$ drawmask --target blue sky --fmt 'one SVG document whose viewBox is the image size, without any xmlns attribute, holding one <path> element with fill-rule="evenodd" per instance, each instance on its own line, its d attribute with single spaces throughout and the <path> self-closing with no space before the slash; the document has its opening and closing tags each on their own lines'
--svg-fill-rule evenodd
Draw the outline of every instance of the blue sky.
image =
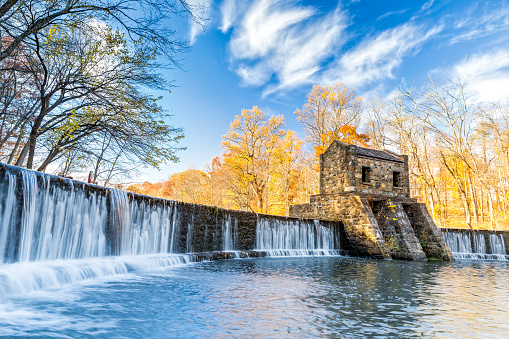
<svg viewBox="0 0 509 339">
<path fill-rule="evenodd" d="M 188 149 L 179 153 L 180 163 L 162 167 L 161 171 L 149 170 L 139 179 L 153 181 L 164 180 L 172 173 L 192 168 L 200 169 L 214 157 L 221 154 L 221 136 L 228 131 L 230 121 L 244 109 L 258 105 L 266 115 L 281 114 L 285 116 L 286 128 L 294 130 L 303 137 L 293 112 L 305 103 L 306 96 L 314 84 L 330 84 L 342 82 L 356 89 L 361 97 L 387 96 L 404 81 L 419 88 L 428 76 L 450 76 L 456 73 L 469 78 L 470 84 L 482 100 L 505 100 L 509 95 L 509 1 L 439 1 L 382 1 L 370 0 L 338 1 L 242 0 L 193 0 L 189 3 L 206 5 L 203 15 L 209 18 L 204 29 L 191 22 L 179 23 L 178 29 L 192 44 L 192 51 L 182 56 L 183 70 L 175 69 L 164 74 L 178 86 L 169 93 L 156 93 L 163 96 L 162 106 L 174 115 L 170 123 L 183 128 L 186 136 L 182 144 Z"/>
</svg>

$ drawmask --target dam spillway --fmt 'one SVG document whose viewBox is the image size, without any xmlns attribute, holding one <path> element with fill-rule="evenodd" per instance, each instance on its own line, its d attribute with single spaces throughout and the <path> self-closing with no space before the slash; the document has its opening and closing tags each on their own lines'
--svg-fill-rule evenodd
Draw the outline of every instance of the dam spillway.
<svg viewBox="0 0 509 339">
<path fill-rule="evenodd" d="M 187 263 L 196 259 L 194 253 L 252 251 L 256 256 L 283 255 L 337 254 L 340 247 L 338 228 L 334 223 L 256 214 L 248 212 L 226 210 L 207 206 L 190 204 L 145 196 L 103 187 L 11 166 L 0 164 L 0 294 L 39 289 L 87 279 Z"/>
<path fill-rule="evenodd" d="M 445 240 L 446 240 L 451 251 L 456 259 L 469 259 L 492 260 L 501 260 L 505 261 L 509 260 L 509 256 L 506 249 L 509 248 L 509 232 L 505 231 L 490 231 L 480 230 L 452 229 L 442 228 L 441 230 Z"/>
</svg>

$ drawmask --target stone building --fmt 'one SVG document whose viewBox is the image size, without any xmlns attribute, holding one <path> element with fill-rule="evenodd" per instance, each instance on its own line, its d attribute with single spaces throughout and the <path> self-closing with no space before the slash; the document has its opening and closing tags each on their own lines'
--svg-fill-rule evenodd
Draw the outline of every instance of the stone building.
<svg viewBox="0 0 509 339">
<path fill-rule="evenodd" d="M 341 240 L 343 248 L 347 249 L 353 255 L 383 258 L 422 260 L 429 258 L 452 260 L 452 254 L 424 204 L 410 197 L 408 159 L 406 155 L 400 155 L 387 151 L 382 151 L 346 144 L 336 140 L 329 147 L 320 157 L 320 194 L 311 197 L 309 204 L 294 205 L 290 206 L 290 216 L 342 222 L 344 226 L 344 233 Z"/>
</svg>

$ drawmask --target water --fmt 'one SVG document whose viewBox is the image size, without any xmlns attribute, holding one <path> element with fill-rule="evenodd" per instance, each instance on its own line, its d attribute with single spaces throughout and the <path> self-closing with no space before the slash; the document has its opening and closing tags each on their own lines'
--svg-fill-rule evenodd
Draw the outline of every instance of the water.
<svg viewBox="0 0 509 339">
<path fill-rule="evenodd" d="M 192 263 L 194 255 L 175 252 L 193 252 L 198 245 L 194 237 L 199 234 L 239 259 L 244 253 L 238 250 L 239 236 L 239 221 L 227 213 L 208 219 L 205 229 L 195 222 L 195 213 L 181 210 L 178 203 L 170 201 L 155 204 L 149 197 L 134 199 L 132 195 L 116 190 L 92 190 L 84 184 L 24 170 L 6 170 L 0 183 L 0 336 L 122 338 L 171 337 L 335 337 L 412 336 L 502 337 L 507 330 L 505 310 L 509 307 L 507 262 L 488 262 L 420 263 L 377 261 L 338 257 L 339 238 L 334 229 L 315 221 L 283 219 L 258 216 L 256 226 L 256 248 L 266 255 L 279 258 L 242 259 L 216 262 Z M 486 240 L 477 236 L 473 239 L 450 232 L 446 237 L 456 255 L 506 260 L 503 238 L 489 235 L 491 253 L 487 253 Z"/>
<path fill-rule="evenodd" d="M 467 259 L 490 260 L 509 260 L 509 255 L 506 255 L 505 245 L 503 235 L 492 233 L 488 234 L 481 232 L 442 231 L 442 235 L 447 242 L 456 260 L 457 259 Z M 490 250 L 489 252 L 486 246 L 486 236 L 488 236 L 490 246 Z M 472 240 L 473 242 L 473 249 L 472 246 Z"/>
<path fill-rule="evenodd" d="M 505 255 L 506 253 L 505 244 L 504 239 L 502 234 L 490 234 L 489 236 L 490 244 L 492 251 L 493 254 L 498 254 Z"/>
<path fill-rule="evenodd" d="M 308 250 L 318 250 L 319 252 L 339 249 L 339 239 L 335 239 L 334 233 L 331 228 L 321 225 L 319 221 L 299 220 L 277 220 L 259 216 L 257 221 L 256 238 L 256 249 L 261 250 L 277 251 L 280 253 L 297 250 L 303 251 Z"/>
<path fill-rule="evenodd" d="M 506 262 L 455 261 L 450 263 L 433 262 L 381 261 L 339 257 L 311 257 L 307 258 L 266 258 L 233 260 L 200 263 L 128 273 L 106 279 L 97 279 L 36 292 L 10 295 L 0 306 L 0 336 L 120 338 L 156 338 L 237 337 L 306 338 L 316 337 L 353 338 L 391 337 L 504 338 L 508 334 L 507 309 L 509 305 L 509 268 Z"/>
</svg>

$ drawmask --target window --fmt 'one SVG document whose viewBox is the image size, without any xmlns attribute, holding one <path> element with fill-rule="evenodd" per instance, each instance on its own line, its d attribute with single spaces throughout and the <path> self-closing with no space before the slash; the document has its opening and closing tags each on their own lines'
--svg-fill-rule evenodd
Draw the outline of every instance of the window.
<svg viewBox="0 0 509 339">
<path fill-rule="evenodd" d="M 396 171 L 393 171 L 393 187 L 400 187 L 402 186 L 401 179 L 401 173 Z"/>
<path fill-rule="evenodd" d="M 362 183 L 368 183 L 370 182 L 370 178 L 371 168 L 366 166 L 362 166 Z"/>
</svg>

